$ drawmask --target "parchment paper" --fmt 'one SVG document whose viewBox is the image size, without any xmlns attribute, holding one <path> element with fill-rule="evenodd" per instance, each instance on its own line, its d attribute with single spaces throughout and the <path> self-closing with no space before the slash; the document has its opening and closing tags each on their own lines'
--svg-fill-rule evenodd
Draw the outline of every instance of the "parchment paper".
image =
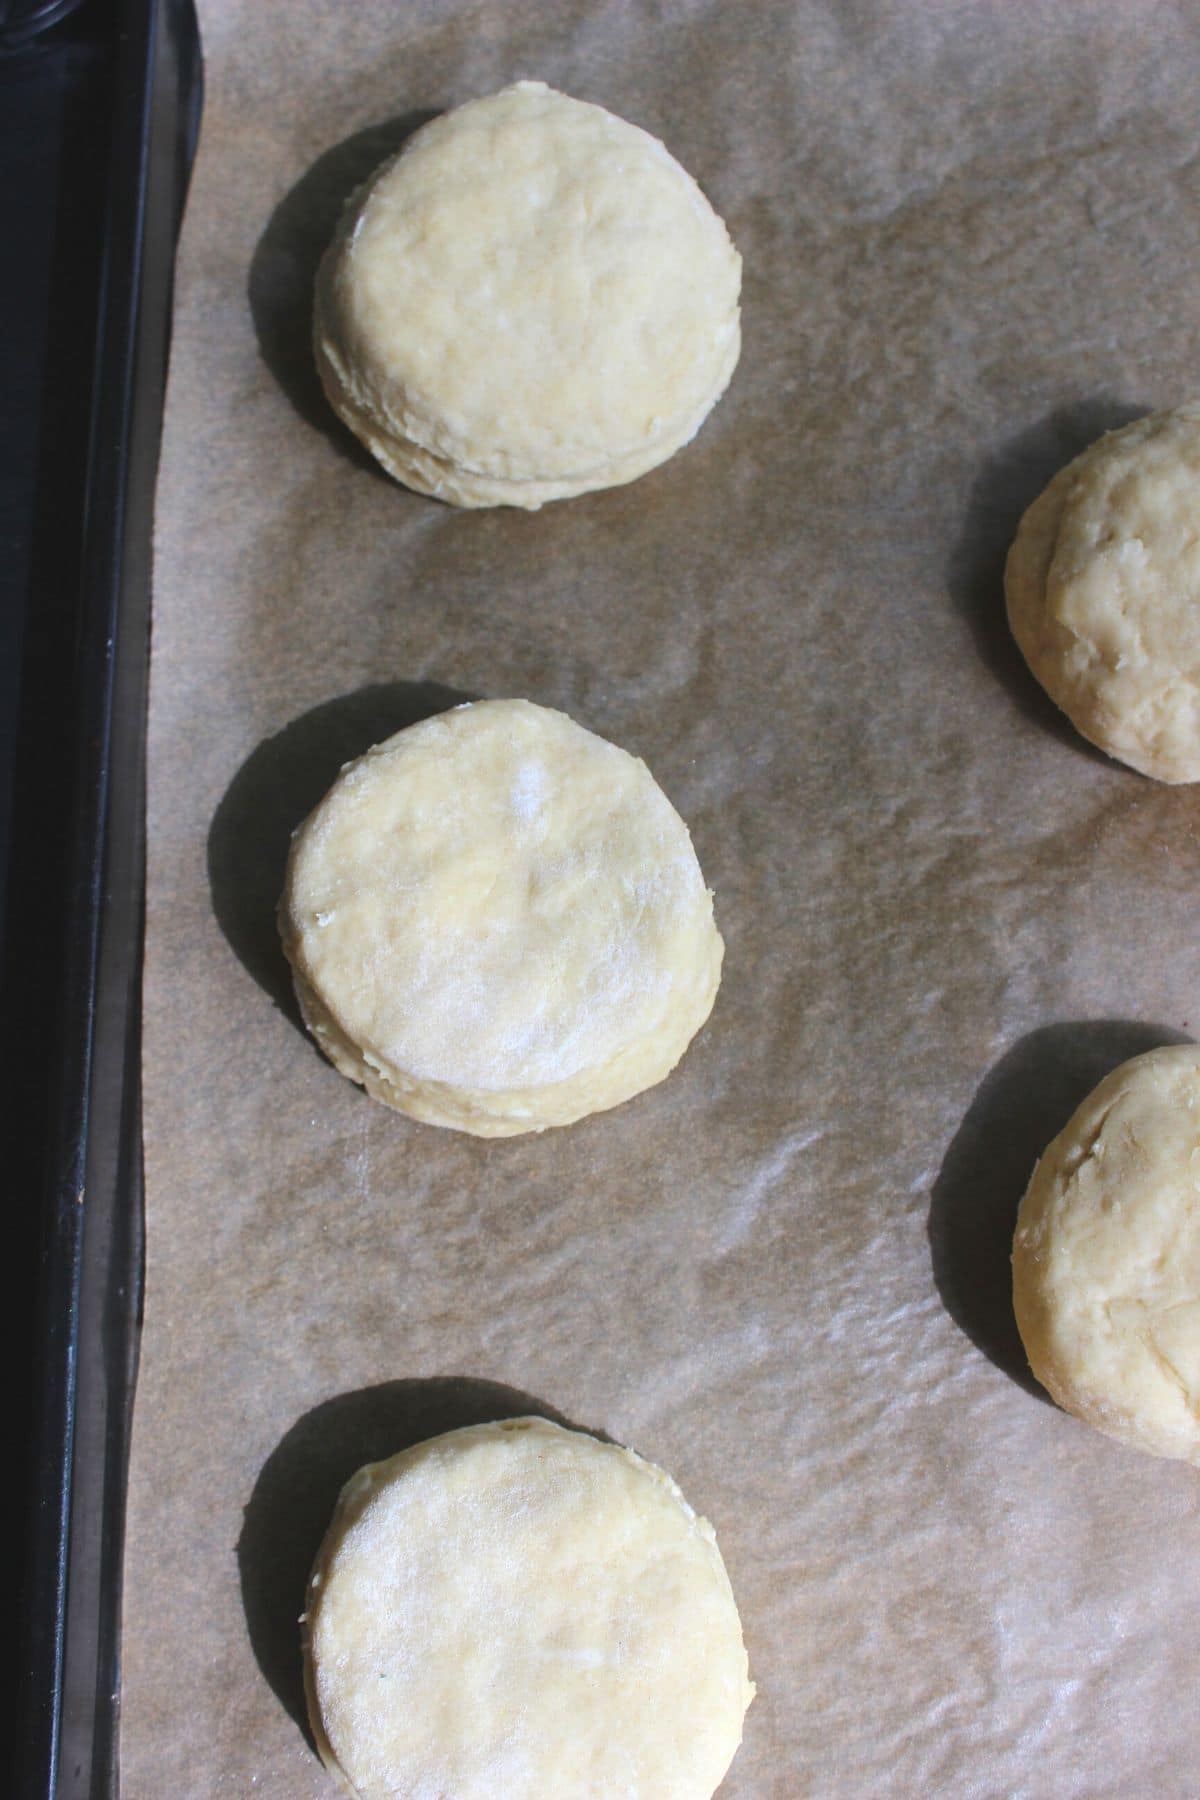
<svg viewBox="0 0 1200 1800">
<path fill-rule="evenodd" d="M 612 1435 L 668 1468 L 718 1529 L 759 1686 L 729 1796 L 1194 1796 L 1200 1599 L 1196 1472 L 1122 1450 L 1056 1411 L 1025 1376 L 1007 1300 L 1007 1240 L 1032 1160 L 1089 1086 L 1122 1057 L 1200 1027 L 1196 791 L 1160 788 L 1089 750 L 1028 678 L 1003 629 L 1000 566 L 1019 513 L 1053 471 L 1103 428 L 1200 392 L 1200 30 L 1189 6 L 1018 4 L 489 3 L 202 0 L 208 103 L 182 247 L 159 507 L 153 669 L 145 1065 L 149 1256 L 125 1586 L 122 1764 L 125 1796 L 331 1794 L 303 1731 L 296 1632 L 305 1574 L 340 1482 L 361 1462 L 467 1420 L 538 1408 Z M 528 695 L 642 755 L 691 826 L 728 948 L 714 1017 L 670 1081 L 620 1110 L 543 1137 L 486 1143 L 412 1124 L 367 1101 L 299 1033 L 271 921 L 288 833 L 349 754 L 460 696 Z M 729 393 L 690 449 L 631 487 L 523 514 L 458 512 L 406 493 L 374 470 L 321 404 L 307 350 L 310 275 L 344 194 L 420 119 L 525 74 L 602 103 L 662 136 L 722 211 L 745 258 L 744 356 Z"/>
</svg>

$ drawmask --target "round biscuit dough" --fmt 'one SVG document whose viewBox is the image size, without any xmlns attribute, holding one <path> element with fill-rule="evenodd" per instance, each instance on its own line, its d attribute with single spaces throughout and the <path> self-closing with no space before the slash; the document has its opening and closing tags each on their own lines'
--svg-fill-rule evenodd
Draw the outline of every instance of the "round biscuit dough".
<svg viewBox="0 0 1200 1800">
<path fill-rule="evenodd" d="M 1200 1046 L 1157 1049 L 1117 1067 L 1088 1097 L 1041 1157 L 1020 1207 L 1013 1252 L 1013 1295 L 1017 1322 L 1033 1373 L 1062 1407 L 1109 1435 L 1151 1454 L 1200 1464 Z"/>
<path fill-rule="evenodd" d="M 545 502 L 627 482 L 663 462 L 693 436 L 729 382 L 740 351 L 740 260 L 721 221 L 693 180 L 654 137 L 597 107 L 527 81 L 471 102 L 421 128 L 352 201 L 317 276 L 314 321 L 314 356 L 331 405 L 391 475 L 411 488 L 463 506 L 513 505 L 535 510 Z"/>
<path fill-rule="evenodd" d="M 360 1471 L 344 1488 L 310 1580 L 304 1624 L 306 1693 L 314 1736 L 324 1760 L 359 1800 L 427 1796 L 432 1800 L 604 1800 L 701 1800 L 715 1792 L 741 1741 L 743 1716 L 754 1694 L 736 1606 L 712 1527 L 694 1513 L 668 1475 L 629 1451 L 534 1417 L 455 1430 Z"/>
<path fill-rule="evenodd" d="M 467 704 L 402 731 L 349 765 L 294 837 L 280 910 L 281 933 L 306 1023 L 334 1065 L 377 1098 L 414 1118 L 488 1137 L 541 1130 L 617 1105 L 667 1076 L 712 1010 L 724 950 L 688 830 L 642 762 L 552 710 L 518 699 Z"/>
<path fill-rule="evenodd" d="M 1149 776 L 1172 784 L 1200 780 L 1200 403 L 1150 416 L 1102 438 L 1058 474 L 1024 516 L 1007 560 L 1005 585 L 1010 628 L 1035 677 L 1083 735 L 1109 754 Z"/>
</svg>

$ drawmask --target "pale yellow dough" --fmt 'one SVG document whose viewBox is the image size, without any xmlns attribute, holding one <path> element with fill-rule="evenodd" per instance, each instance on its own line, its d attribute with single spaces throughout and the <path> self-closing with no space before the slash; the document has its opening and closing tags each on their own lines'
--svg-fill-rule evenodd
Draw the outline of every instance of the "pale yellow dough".
<svg viewBox="0 0 1200 1800">
<path fill-rule="evenodd" d="M 1148 417 L 1101 439 L 1058 474 L 1024 517 L 1008 558 L 1005 581 L 1010 627 L 1035 676 L 1084 736 L 1113 756 L 1150 776 L 1171 784 L 1200 780 L 1200 403 Z"/>
<path fill-rule="evenodd" d="M 741 1741 L 743 1716 L 754 1694 L 736 1606 L 712 1527 L 694 1513 L 671 1478 L 633 1453 L 534 1417 L 455 1430 L 360 1471 L 344 1489 L 311 1577 L 304 1630 L 306 1687 L 313 1731 L 323 1759 L 359 1800 L 704 1800 L 716 1790 Z"/>
<path fill-rule="evenodd" d="M 724 950 L 688 830 L 642 762 L 552 710 L 518 699 L 465 705 L 399 733 L 345 768 L 330 792 L 294 836 L 280 911 L 281 932 L 306 1021 L 334 1065 L 378 1098 L 417 1119 L 490 1137 L 544 1129 L 618 1104 L 666 1077 L 712 1010 Z"/>
<path fill-rule="evenodd" d="M 1021 1204 L 1014 1242 L 1013 1287 L 1017 1322 L 1033 1372 L 1060 1405 L 1111 1436 L 1146 1452 L 1200 1465 L 1200 1046 L 1159 1049 L 1124 1064 L 1102 1081 L 1044 1153 Z"/>
<path fill-rule="evenodd" d="M 316 362 L 331 405 L 391 474 L 410 487 L 462 506 L 512 505 L 535 510 L 547 501 L 628 482 L 665 460 L 693 436 L 728 384 L 740 352 L 740 260 L 723 225 L 696 184 L 656 138 L 601 109 L 526 80 L 489 97 L 470 102 L 421 129 L 352 202 L 318 275 L 313 323 Z"/>
</svg>

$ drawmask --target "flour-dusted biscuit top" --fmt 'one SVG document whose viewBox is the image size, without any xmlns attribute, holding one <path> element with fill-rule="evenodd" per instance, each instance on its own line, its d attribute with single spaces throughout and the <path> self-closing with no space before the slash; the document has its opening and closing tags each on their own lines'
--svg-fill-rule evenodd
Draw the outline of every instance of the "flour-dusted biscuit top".
<svg viewBox="0 0 1200 1800">
<path fill-rule="evenodd" d="M 1061 1406 L 1115 1438 L 1153 1454 L 1200 1464 L 1200 1046 L 1161 1048 L 1124 1064 L 1102 1081 L 1049 1146 L 1034 1173 L 1019 1210 L 1013 1254 L 1014 1308 L 1032 1371 Z"/>
<path fill-rule="evenodd" d="M 318 275 L 313 336 L 318 367 L 331 404 L 391 474 L 411 487 L 464 506 L 510 504 L 535 509 L 546 501 L 628 481 L 659 464 L 692 437 L 727 385 L 739 355 L 740 260 L 722 223 L 697 185 L 657 139 L 602 109 L 526 80 L 489 97 L 471 102 L 423 127 L 352 202 Z"/>
<path fill-rule="evenodd" d="M 1173 783 L 1200 780 L 1200 403 L 1144 418 L 1099 440 L 1057 475 L 1023 519 L 1006 565 L 1006 593 L 1011 629 L 1033 673 L 1082 734 L 1105 751 L 1151 777 Z"/>
<path fill-rule="evenodd" d="M 695 1514 L 670 1476 L 629 1451 L 533 1417 L 453 1431 L 358 1472 L 343 1491 L 310 1580 L 305 1623 L 305 1669 L 310 1718 L 321 1756 L 361 1800 L 426 1796 L 435 1800 L 705 1800 L 715 1792 L 736 1751 L 753 1692 L 735 1601 L 711 1526 Z"/>
<path fill-rule="evenodd" d="M 401 732 L 349 765 L 294 838 L 279 917 L 303 1012 L 318 1042 L 339 1068 L 383 1101 L 419 1119 L 484 1135 L 505 1135 L 558 1125 L 617 1104 L 665 1077 L 712 1010 L 724 951 L 688 830 L 642 762 L 555 711 L 516 699 L 465 705 Z"/>
</svg>

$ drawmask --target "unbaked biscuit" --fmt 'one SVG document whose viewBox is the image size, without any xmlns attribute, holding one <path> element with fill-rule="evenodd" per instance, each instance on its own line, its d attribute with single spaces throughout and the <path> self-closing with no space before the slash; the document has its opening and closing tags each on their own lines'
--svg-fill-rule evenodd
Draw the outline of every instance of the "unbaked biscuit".
<svg viewBox="0 0 1200 1800">
<path fill-rule="evenodd" d="M 508 504 L 535 510 L 544 502 L 626 482 L 657 466 L 692 438 L 727 385 L 739 355 L 740 260 L 721 221 L 698 187 L 658 140 L 602 109 L 527 81 L 469 103 L 422 128 L 353 201 L 317 276 L 314 327 L 316 363 L 332 406 L 391 474 L 411 488 L 468 507 Z"/>
<path fill-rule="evenodd" d="M 280 911 L 281 933 L 306 1022 L 333 1063 L 377 1098 L 417 1119 L 491 1137 L 544 1129 L 618 1104 L 666 1077 L 712 1010 L 724 950 L 688 830 L 642 762 L 550 709 L 509 699 L 462 706 L 399 733 L 348 766 L 293 839 Z"/>
<path fill-rule="evenodd" d="M 1111 755 L 1150 776 L 1172 784 L 1200 780 L 1200 404 L 1144 418 L 1099 440 L 1057 475 L 1023 518 L 1007 561 L 1005 581 L 1010 627 L 1034 675 L 1083 735 Z"/>
<path fill-rule="evenodd" d="M 1061 1406 L 1115 1438 L 1153 1454 L 1200 1464 L 1200 1046 L 1161 1048 L 1125 1063 L 1101 1082 L 1048 1147 L 1021 1202 L 1014 1242 L 1013 1291 L 1017 1322 L 1033 1372 Z"/>
<path fill-rule="evenodd" d="M 594 1800 L 601 1796 L 645 1796 L 647 1800 L 709 1800 L 732 1760 L 753 1693 L 736 1605 L 711 1526 L 695 1514 L 669 1476 L 631 1452 L 534 1417 L 456 1430 L 360 1471 L 344 1489 L 311 1577 L 304 1628 L 306 1691 L 313 1730 L 322 1758 L 360 1800 L 426 1795 L 444 1800 Z"/>
</svg>

